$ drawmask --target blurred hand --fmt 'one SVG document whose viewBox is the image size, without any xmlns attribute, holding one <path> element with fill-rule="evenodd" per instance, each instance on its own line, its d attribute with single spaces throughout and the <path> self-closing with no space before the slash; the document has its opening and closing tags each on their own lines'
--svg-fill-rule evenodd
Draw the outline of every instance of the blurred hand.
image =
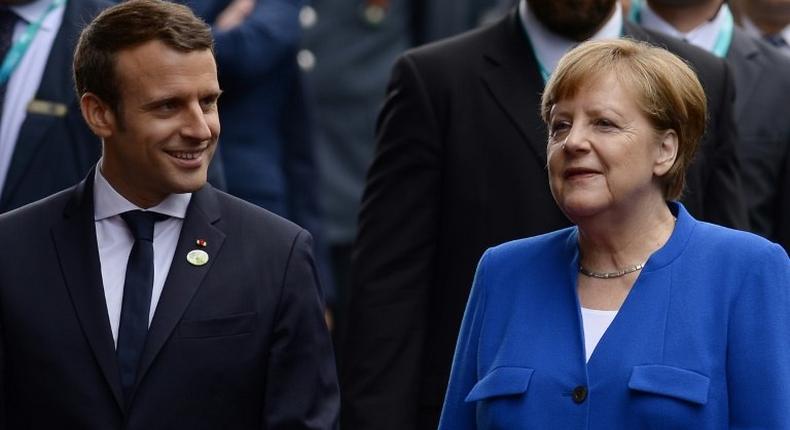
<svg viewBox="0 0 790 430">
<path fill-rule="evenodd" d="M 249 15 L 255 7 L 255 0 L 233 0 L 218 16 L 213 25 L 216 30 L 223 31 L 231 30 L 241 24 Z"/>
</svg>

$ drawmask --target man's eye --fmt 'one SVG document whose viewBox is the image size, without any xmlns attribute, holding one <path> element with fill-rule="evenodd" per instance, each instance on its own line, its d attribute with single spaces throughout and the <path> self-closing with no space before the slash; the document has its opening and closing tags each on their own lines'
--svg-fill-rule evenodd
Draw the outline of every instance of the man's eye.
<svg viewBox="0 0 790 430">
<path fill-rule="evenodd" d="M 213 98 L 209 98 L 201 100 L 201 106 L 204 111 L 209 111 L 215 109 L 217 104 L 217 98 L 211 97 Z"/>
<path fill-rule="evenodd" d="M 178 105 L 174 102 L 170 101 L 166 102 L 163 102 L 163 103 L 159 105 L 159 109 L 163 111 L 171 111 L 176 109 Z"/>
</svg>

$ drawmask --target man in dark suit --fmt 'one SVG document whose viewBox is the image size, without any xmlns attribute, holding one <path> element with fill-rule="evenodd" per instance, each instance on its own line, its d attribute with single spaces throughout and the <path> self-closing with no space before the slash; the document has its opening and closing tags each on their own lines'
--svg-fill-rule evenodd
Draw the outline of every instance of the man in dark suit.
<svg viewBox="0 0 790 430">
<path fill-rule="evenodd" d="M 741 227 L 746 224 L 739 183 L 732 110 L 733 89 L 726 64 L 701 50 L 624 23 L 619 3 L 614 0 L 567 1 L 529 0 L 493 26 L 408 52 L 397 61 L 378 126 L 378 146 L 363 197 L 359 231 L 352 259 L 353 288 L 341 378 L 344 400 L 342 426 L 351 429 L 435 429 L 441 407 L 458 330 L 478 259 L 487 247 L 512 239 L 540 234 L 569 225 L 551 197 L 545 170 L 547 133 L 539 115 L 540 96 L 546 78 L 564 51 L 585 38 L 628 36 L 666 46 L 693 63 L 709 96 L 709 131 L 690 173 L 684 203 L 699 218 Z"/>
<path fill-rule="evenodd" d="M 220 95 L 210 29 L 184 6 L 158 0 L 132 0 L 105 10 L 83 31 L 75 55 L 75 78 L 84 119 L 103 142 L 102 160 L 83 182 L 48 198 L 0 216 L 0 360 L 0 428 L 54 429 L 333 429 L 338 412 L 338 391 L 329 336 L 323 318 L 322 302 L 313 262 L 310 234 L 282 218 L 216 190 L 206 183 L 207 170 L 220 133 L 217 100 Z"/>
<path fill-rule="evenodd" d="M 734 24 L 734 19 L 727 3 L 720 0 L 699 0 L 682 4 L 669 0 L 634 1 L 632 18 L 647 28 L 681 38 L 726 60 L 733 72 L 736 94 L 734 115 L 738 126 L 738 142 L 743 165 L 742 172 L 744 191 L 752 231 L 781 244 L 790 252 L 790 214 L 786 200 L 790 199 L 790 176 L 787 172 L 790 155 L 790 122 L 785 119 L 790 106 L 786 95 L 790 92 L 790 59 L 764 41 L 753 38 Z"/>
</svg>

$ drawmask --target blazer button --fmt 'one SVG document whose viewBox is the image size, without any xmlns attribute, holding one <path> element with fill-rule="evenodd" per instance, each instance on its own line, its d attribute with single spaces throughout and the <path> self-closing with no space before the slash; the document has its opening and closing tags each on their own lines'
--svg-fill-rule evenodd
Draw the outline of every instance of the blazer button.
<svg viewBox="0 0 790 430">
<path fill-rule="evenodd" d="M 572 394 L 572 400 L 577 404 L 581 404 L 586 400 L 588 392 L 587 388 L 584 386 L 578 386 L 573 389 Z"/>
</svg>

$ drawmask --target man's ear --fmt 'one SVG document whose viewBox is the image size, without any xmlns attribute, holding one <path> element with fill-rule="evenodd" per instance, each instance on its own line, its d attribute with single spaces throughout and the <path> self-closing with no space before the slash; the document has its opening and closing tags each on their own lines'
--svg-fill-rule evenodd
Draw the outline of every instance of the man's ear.
<svg viewBox="0 0 790 430">
<path fill-rule="evenodd" d="M 659 136 L 657 157 L 654 166 L 654 175 L 660 177 L 665 175 L 672 167 L 677 159 L 679 142 L 677 133 L 673 130 L 670 129 L 665 131 Z"/>
<path fill-rule="evenodd" d="M 83 95 L 80 100 L 80 107 L 84 119 L 93 133 L 103 139 L 107 138 L 117 131 L 118 122 L 115 113 L 110 106 L 93 93 L 88 92 Z"/>
</svg>

